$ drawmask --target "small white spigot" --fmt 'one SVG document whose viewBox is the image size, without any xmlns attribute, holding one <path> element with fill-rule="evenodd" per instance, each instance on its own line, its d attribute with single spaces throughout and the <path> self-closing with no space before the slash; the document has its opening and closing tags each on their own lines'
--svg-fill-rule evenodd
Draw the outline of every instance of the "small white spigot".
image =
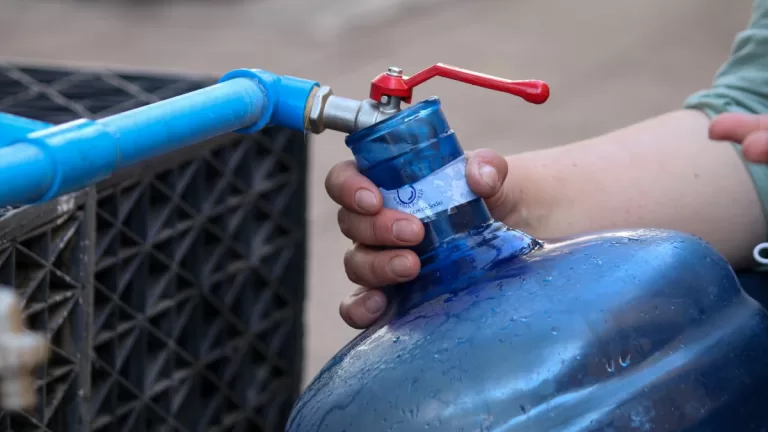
<svg viewBox="0 0 768 432">
<path fill-rule="evenodd" d="M 0 286 L 0 405 L 3 409 L 14 410 L 28 409 L 34 407 L 37 400 L 35 385 L 34 369 L 48 358 L 49 350 L 47 340 L 25 328 L 23 319 L 21 301 L 13 289 L 6 287 Z"/>
</svg>

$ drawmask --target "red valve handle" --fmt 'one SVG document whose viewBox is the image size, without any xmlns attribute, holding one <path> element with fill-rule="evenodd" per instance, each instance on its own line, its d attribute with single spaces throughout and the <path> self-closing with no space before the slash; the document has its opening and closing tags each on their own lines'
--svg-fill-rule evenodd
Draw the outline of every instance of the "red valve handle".
<svg viewBox="0 0 768 432">
<path fill-rule="evenodd" d="M 383 96 L 400 97 L 405 103 L 411 103 L 413 88 L 436 76 L 442 77 L 485 88 L 518 96 L 531 103 L 542 104 L 548 100 L 550 92 L 549 87 L 545 82 L 537 80 L 530 80 L 514 81 L 475 72 L 443 64 L 435 64 L 409 77 L 405 77 L 395 68 L 390 68 L 390 72 L 384 73 L 373 79 L 371 83 L 370 98 L 377 101 L 381 102 Z"/>
</svg>

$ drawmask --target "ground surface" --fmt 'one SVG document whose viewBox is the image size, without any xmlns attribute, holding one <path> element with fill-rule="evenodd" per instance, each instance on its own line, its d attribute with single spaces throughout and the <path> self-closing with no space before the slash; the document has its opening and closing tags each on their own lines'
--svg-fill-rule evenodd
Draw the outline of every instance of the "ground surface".
<svg viewBox="0 0 768 432">
<path fill-rule="evenodd" d="M 275 0 L 181 1 L 137 9 L 120 6 L 120 1 L 0 0 L 0 57 L 16 57 L 55 62 L 117 65 L 220 74 L 232 68 L 253 67 L 315 79 L 332 86 L 336 93 L 359 98 L 366 96 L 369 79 L 393 64 L 412 72 L 439 61 L 510 78 L 546 79 L 552 86 L 551 102 L 537 108 L 512 98 L 442 80 L 422 86 L 417 96 L 441 95 L 448 118 L 467 149 L 490 147 L 509 153 L 568 143 L 678 107 L 687 94 L 708 85 L 716 69 L 726 57 L 735 33 L 748 23 L 750 0 L 471 0 Z M 354 334 L 337 316 L 337 303 L 352 287 L 342 271 L 342 254 L 351 245 L 336 229 L 336 206 L 324 195 L 323 178 L 330 166 L 350 156 L 339 134 L 327 133 L 313 141 L 311 165 L 311 244 L 307 327 L 308 339 L 307 379 L 311 378 L 331 355 Z"/>
</svg>

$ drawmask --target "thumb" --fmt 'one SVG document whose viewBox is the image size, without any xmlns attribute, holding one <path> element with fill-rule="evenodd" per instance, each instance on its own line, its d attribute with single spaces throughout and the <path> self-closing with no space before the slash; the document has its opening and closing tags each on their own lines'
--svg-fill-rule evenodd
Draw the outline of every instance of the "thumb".
<svg viewBox="0 0 768 432">
<path fill-rule="evenodd" d="M 722 140 L 733 141 L 739 143 L 743 143 L 748 136 L 758 131 L 764 130 L 768 130 L 768 115 L 759 115 L 736 113 L 724 113 L 714 118 L 710 124 L 709 131 L 710 138 L 714 140 Z"/>
<path fill-rule="evenodd" d="M 467 181 L 472 191 L 485 200 L 492 214 L 497 218 L 503 218 L 507 215 L 497 213 L 510 206 L 505 202 L 506 194 L 503 186 L 508 174 L 508 163 L 506 159 L 498 153 L 492 150 L 486 149 L 467 152 Z"/>
<path fill-rule="evenodd" d="M 753 163 L 757 163 L 768 164 L 768 130 L 761 130 L 751 134 L 745 138 L 742 144 L 744 158 Z"/>
</svg>

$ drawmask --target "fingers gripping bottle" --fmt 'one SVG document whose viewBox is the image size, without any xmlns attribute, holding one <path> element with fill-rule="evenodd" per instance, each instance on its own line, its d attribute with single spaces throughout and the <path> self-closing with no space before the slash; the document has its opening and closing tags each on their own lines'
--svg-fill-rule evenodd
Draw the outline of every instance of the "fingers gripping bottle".
<svg viewBox="0 0 768 432">
<path fill-rule="evenodd" d="M 427 236 L 415 249 L 422 261 L 422 270 L 416 280 L 386 289 L 391 305 L 383 317 L 342 349 L 319 373 L 296 403 L 287 427 L 288 432 L 410 432 L 430 430 L 445 432 L 655 431 L 757 431 L 768 426 L 768 411 L 762 407 L 768 395 L 768 314 L 743 292 L 731 268 L 713 249 L 699 239 L 676 232 L 646 229 L 596 233 L 544 243 L 492 219 L 483 201 L 471 192 L 466 182 L 464 153 L 436 98 L 430 98 L 399 111 L 400 102 L 411 103 L 413 87 L 436 75 L 518 95 L 533 103 L 544 103 L 550 90 L 539 81 L 512 82 L 438 64 L 407 79 L 396 67 L 373 80 L 369 105 L 385 113 L 376 122 L 350 134 L 346 140 L 362 172 L 381 189 L 387 207 L 413 214 L 423 221 Z"/>
</svg>

